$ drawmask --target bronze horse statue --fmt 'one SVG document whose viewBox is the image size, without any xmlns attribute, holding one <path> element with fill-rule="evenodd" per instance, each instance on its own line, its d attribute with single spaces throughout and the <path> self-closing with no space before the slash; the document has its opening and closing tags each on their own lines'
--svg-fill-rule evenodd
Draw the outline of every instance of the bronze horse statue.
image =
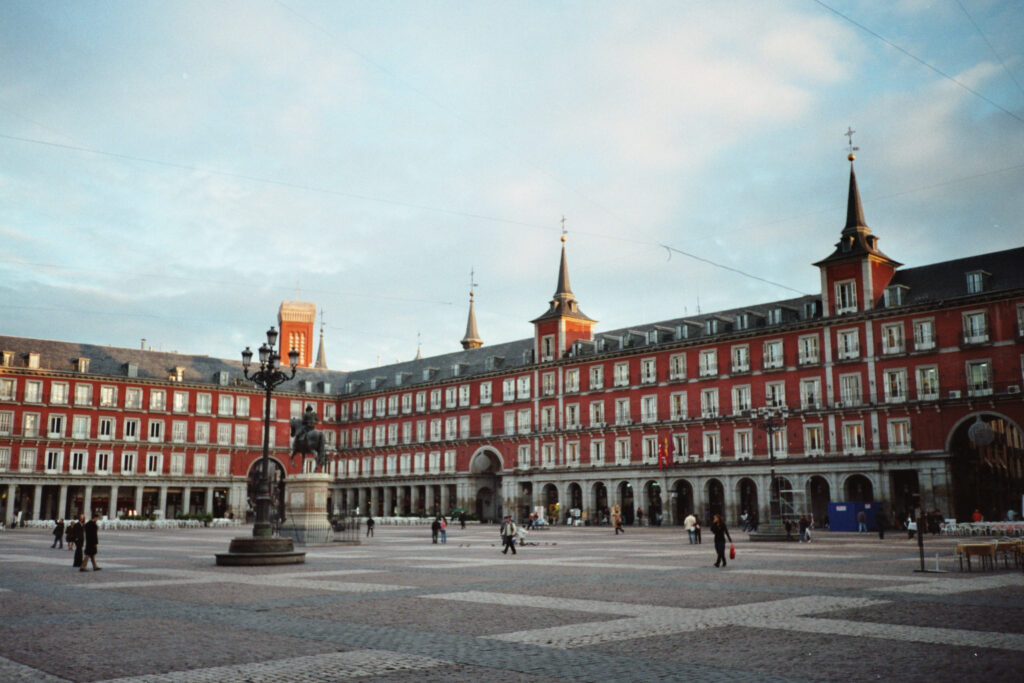
<svg viewBox="0 0 1024 683">
<path fill-rule="evenodd" d="M 291 461 L 294 465 L 294 460 L 297 455 L 304 458 L 307 453 L 313 453 L 316 457 L 316 471 L 326 472 L 329 460 L 326 453 L 324 433 L 317 430 L 300 418 L 291 418 L 290 423 L 290 433 L 293 438 Z"/>
</svg>

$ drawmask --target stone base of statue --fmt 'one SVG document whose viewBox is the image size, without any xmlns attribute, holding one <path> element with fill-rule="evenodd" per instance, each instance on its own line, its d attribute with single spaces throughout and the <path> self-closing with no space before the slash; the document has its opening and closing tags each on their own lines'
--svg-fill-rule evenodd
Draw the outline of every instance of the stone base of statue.
<svg viewBox="0 0 1024 683">
<path fill-rule="evenodd" d="M 784 542 L 788 540 L 796 540 L 795 535 L 788 538 L 783 523 L 779 520 L 772 520 L 767 523 L 759 525 L 757 531 L 753 531 L 749 533 L 749 540 L 752 542 Z"/>
<path fill-rule="evenodd" d="M 285 519 L 280 528 L 280 536 L 287 537 L 300 545 L 317 545 L 330 543 L 332 531 L 328 516 L 327 507 L 328 490 L 332 477 L 326 473 L 305 473 L 288 477 L 286 485 L 286 508 Z"/>
<path fill-rule="evenodd" d="M 272 536 L 251 536 L 232 539 L 227 553 L 216 554 L 216 564 L 220 566 L 255 566 L 293 564 L 305 563 L 305 552 L 295 552 L 292 539 Z"/>
</svg>

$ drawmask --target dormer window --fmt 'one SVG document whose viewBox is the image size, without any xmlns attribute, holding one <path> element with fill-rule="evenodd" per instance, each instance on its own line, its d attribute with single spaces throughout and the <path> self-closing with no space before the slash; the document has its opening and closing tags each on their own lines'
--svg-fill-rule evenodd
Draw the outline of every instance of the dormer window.
<svg viewBox="0 0 1024 683">
<path fill-rule="evenodd" d="M 83 374 L 87 373 L 89 369 L 90 359 L 88 358 L 77 358 L 76 361 L 76 368 L 78 373 Z"/>
<path fill-rule="evenodd" d="M 810 301 L 803 304 L 803 319 L 808 320 L 816 318 L 819 314 L 819 301 Z"/>
<path fill-rule="evenodd" d="M 893 285 L 885 289 L 883 297 L 884 301 L 884 305 L 886 308 L 900 306 L 905 303 L 907 292 L 909 288 L 903 285 Z"/>
<path fill-rule="evenodd" d="M 29 353 L 27 357 L 27 367 L 30 369 L 38 369 L 40 362 L 40 355 L 37 353 Z"/>
<path fill-rule="evenodd" d="M 983 270 L 979 270 L 966 273 L 967 294 L 974 294 L 984 292 L 986 283 L 989 273 Z"/>
<path fill-rule="evenodd" d="M 835 283 L 835 308 L 837 314 L 851 313 L 857 311 L 856 280 L 847 280 Z"/>
<path fill-rule="evenodd" d="M 714 318 L 705 321 L 705 326 L 706 334 L 710 335 L 717 334 L 720 328 L 720 321 Z"/>
<path fill-rule="evenodd" d="M 4 351 L 0 353 L 0 366 L 10 367 L 13 362 L 14 353 L 10 351 Z"/>
<path fill-rule="evenodd" d="M 782 321 L 782 308 L 773 308 L 768 310 L 767 316 L 767 320 L 768 324 L 780 324 Z"/>
</svg>

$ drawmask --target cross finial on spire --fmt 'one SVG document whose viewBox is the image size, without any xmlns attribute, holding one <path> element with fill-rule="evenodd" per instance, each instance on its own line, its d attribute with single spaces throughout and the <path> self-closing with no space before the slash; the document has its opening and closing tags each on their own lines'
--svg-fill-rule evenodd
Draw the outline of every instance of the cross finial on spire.
<svg viewBox="0 0 1024 683">
<path fill-rule="evenodd" d="M 859 151 L 859 147 L 854 146 L 852 142 L 852 138 L 856 131 L 852 129 L 852 127 L 848 125 L 848 130 L 844 134 L 844 136 L 848 137 L 848 160 L 852 162 L 855 158 L 855 152 Z"/>
<path fill-rule="evenodd" d="M 470 298 L 472 299 L 474 295 L 475 287 L 479 285 L 475 281 L 475 269 L 471 267 L 470 282 Z"/>
<path fill-rule="evenodd" d="M 564 214 L 561 219 L 561 241 L 564 243 L 566 240 L 567 229 L 566 228 L 566 219 Z"/>
</svg>

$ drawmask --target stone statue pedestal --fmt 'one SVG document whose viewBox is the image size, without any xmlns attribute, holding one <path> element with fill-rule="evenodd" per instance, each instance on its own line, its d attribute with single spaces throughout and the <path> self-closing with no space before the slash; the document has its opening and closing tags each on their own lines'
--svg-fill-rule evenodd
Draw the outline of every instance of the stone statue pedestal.
<svg viewBox="0 0 1024 683">
<path fill-rule="evenodd" d="M 280 536 L 292 539 L 297 545 L 328 544 L 332 534 L 327 508 L 328 491 L 332 476 L 326 473 L 304 473 L 289 477 L 286 481 L 285 519 L 280 529 Z"/>
</svg>

